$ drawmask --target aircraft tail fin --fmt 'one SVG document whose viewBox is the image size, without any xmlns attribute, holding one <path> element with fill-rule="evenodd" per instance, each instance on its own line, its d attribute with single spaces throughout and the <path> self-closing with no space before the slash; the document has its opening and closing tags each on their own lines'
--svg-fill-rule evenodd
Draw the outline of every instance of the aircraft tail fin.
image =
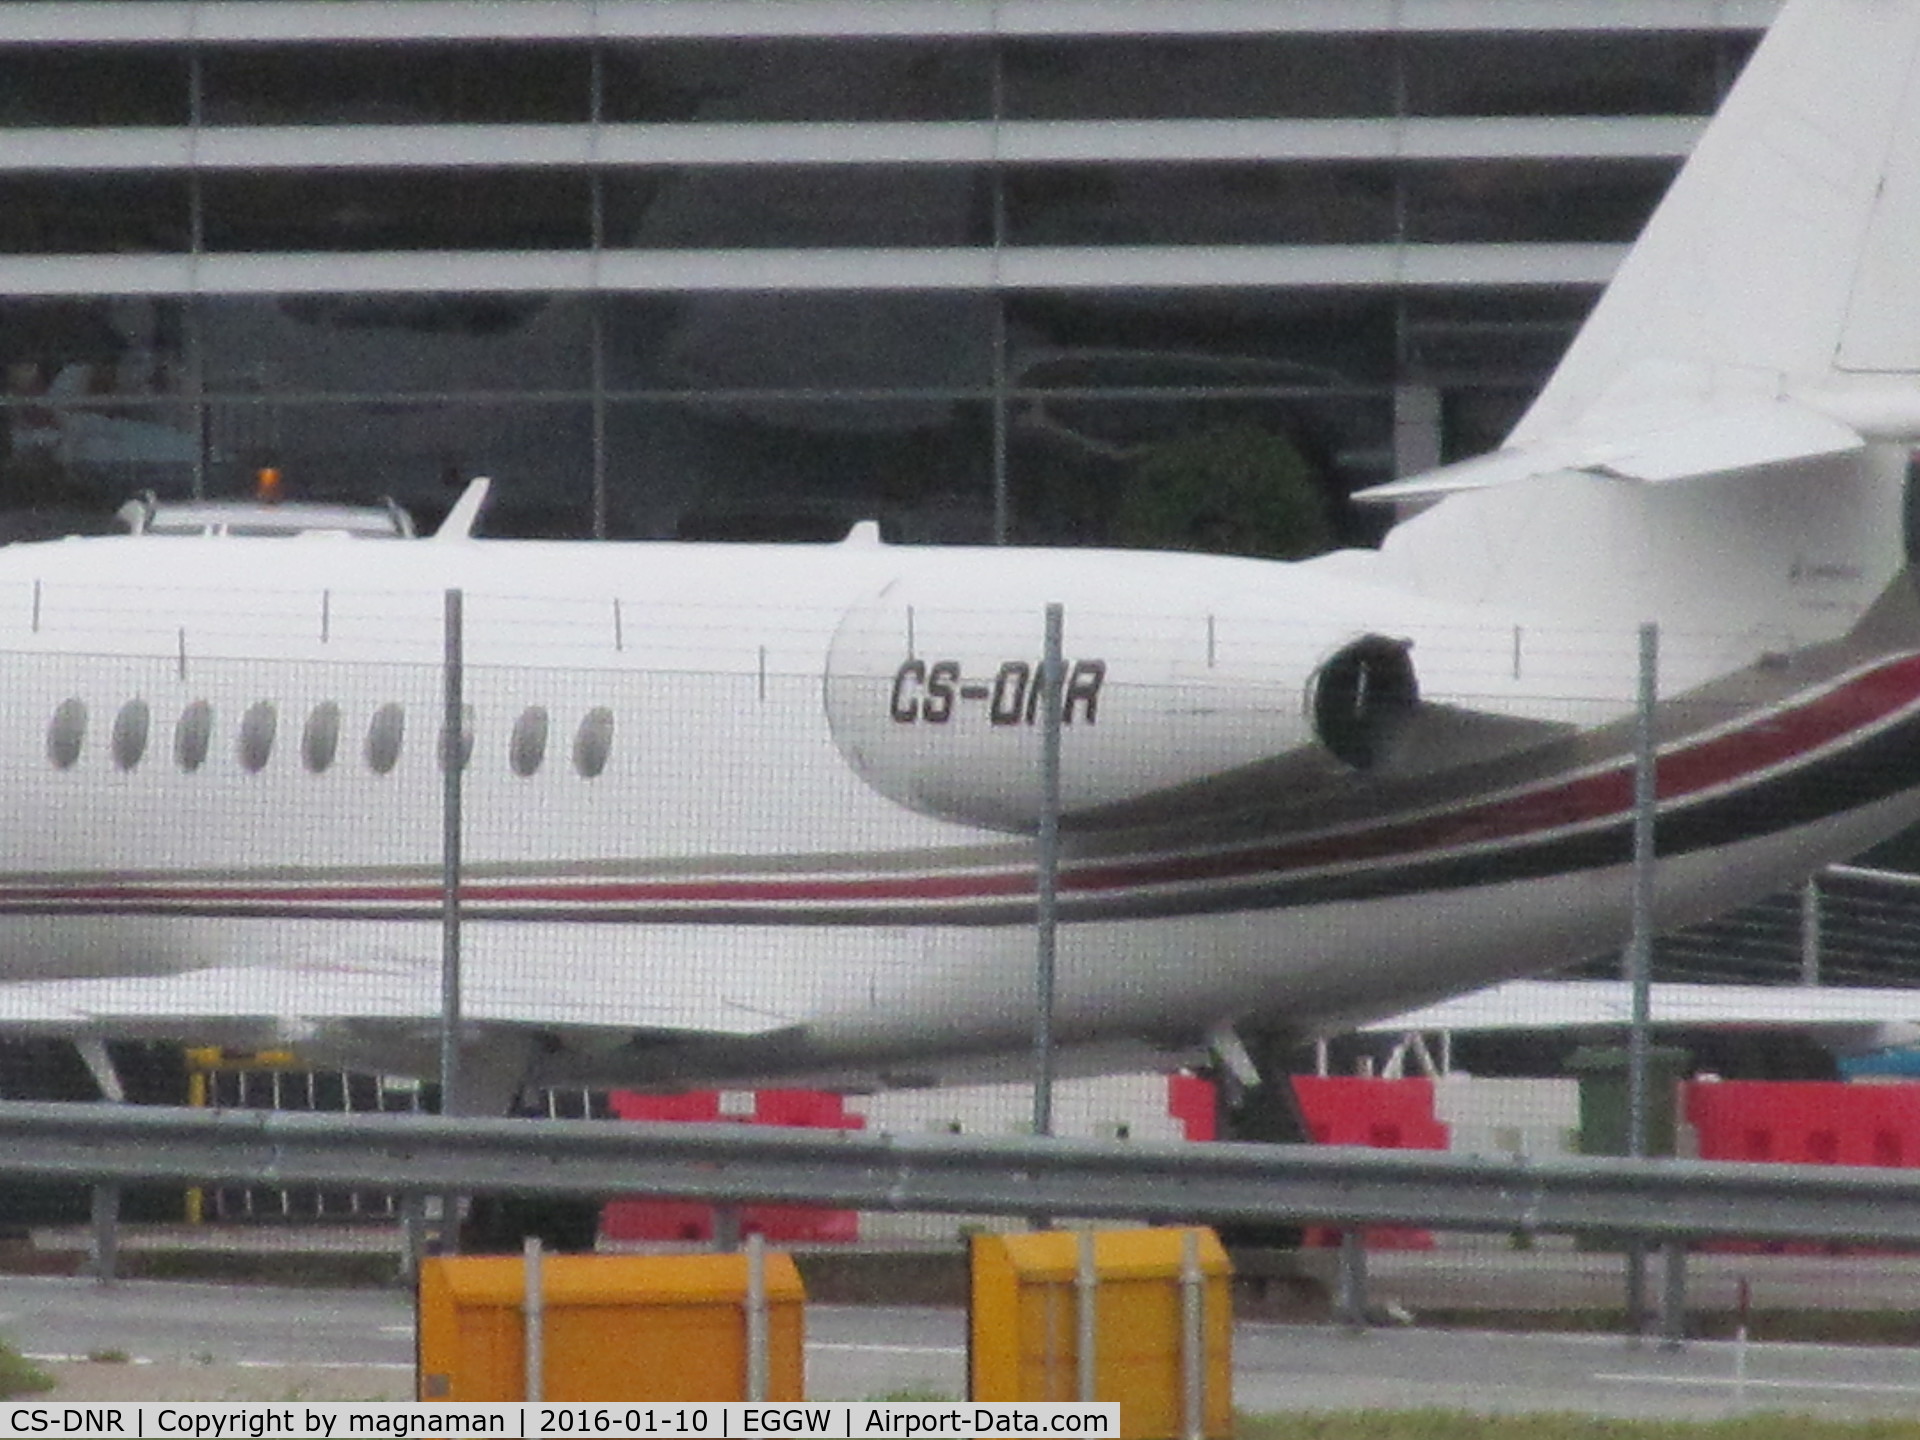
<svg viewBox="0 0 1920 1440">
<path fill-rule="evenodd" d="M 1508 439 L 1508 446 L 1532 446 L 1554 435 L 1611 428 L 1625 417 L 1818 391 L 1899 393 L 1902 419 L 1919 412 L 1920 364 L 1920 265 L 1913 264 L 1913 237 L 1920 232 L 1920 4 L 1913 0 L 1789 0 L 1545 389 Z"/>
</svg>

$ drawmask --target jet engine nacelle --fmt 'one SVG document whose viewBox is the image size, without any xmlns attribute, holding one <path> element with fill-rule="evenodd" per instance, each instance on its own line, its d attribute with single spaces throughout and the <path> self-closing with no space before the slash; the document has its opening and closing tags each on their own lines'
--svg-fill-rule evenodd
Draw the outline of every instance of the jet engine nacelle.
<svg viewBox="0 0 1920 1440">
<path fill-rule="evenodd" d="M 1309 686 L 1310 716 L 1315 737 L 1337 757 L 1355 770 L 1369 770 L 1386 758 L 1396 735 L 1415 714 L 1420 698 L 1409 642 L 1368 634 L 1342 647 L 1315 671 Z"/>
<path fill-rule="evenodd" d="M 1144 610 L 1138 596 L 1111 596 L 1067 609 L 1061 694 L 1063 820 L 1083 826 L 1191 816 L 1195 809 L 1249 798 L 1231 786 L 1213 787 L 1203 802 L 1191 787 L 1291 755 L 1325 778 L 1374 767 L 1419 697 L 1408 646 L 1337 621 Z M 975 611 L 956 606 L 950 592 L 928 603 L 898 582 L 844 615 L 829 652 L 824 699 L 832 736 L 850 766 L 876 791 L 918 812 L 999 830 L 1028 831 L 1037 824 L 1041 789 L 1043 607 Z"/>
</svg>

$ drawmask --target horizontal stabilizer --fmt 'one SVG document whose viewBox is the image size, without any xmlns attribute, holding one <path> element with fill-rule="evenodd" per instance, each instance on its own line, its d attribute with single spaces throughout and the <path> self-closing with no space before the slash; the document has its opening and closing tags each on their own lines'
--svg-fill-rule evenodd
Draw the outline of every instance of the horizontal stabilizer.
<svg viewBox="0 0 1920 1440">
<path fill-rule="evenodd" d="M 1777 401 L 1709 409 L 1682 422 L 1619 437 L 1578 433 L 1533 446 L 1498 452 L 1355 493 L 1354 499 L 1374 503 L 1401 503 L 1437 500 L 1451 494 L 1567 471 L 1582 471 L 1646 483 L 1665 483 L 1713 475 L 1723 475 L 1851 452 L 1863 447 L 1862 435 L 1846 425 L 1797 403 Z"/>
</svg>

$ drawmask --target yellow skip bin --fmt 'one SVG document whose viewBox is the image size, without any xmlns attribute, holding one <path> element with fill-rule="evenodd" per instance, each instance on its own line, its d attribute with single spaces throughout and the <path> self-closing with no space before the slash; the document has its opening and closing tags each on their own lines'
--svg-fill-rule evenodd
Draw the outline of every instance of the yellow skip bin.
<svg viewBox="0 0 1920 1440">
<path fill-rule="evenodd" d="M 1232 1433 L 1230 1264 L 1215 1234 L 1205 1229 L 1153 1228 L 976 1236 L 972 1246 L 969 1372 L 970 1398 L 979 1401 L 1119 1401 L 1124 1440 L 1152 1437 L 1228 1437 Z"/>
<path fill-rule="evenodd" d="M 803 1286 L 789 1255 L 770 1251 L 764 1254 L 764 1314 L 757 1324 L 751 1313 L 748 1256 L 741 1254 L 662 1256 L 555 1255 L 539 1263 L 539 1398 L 556 1401 L 657 1402 L 796 1401 L 803 1397 Z M 417 1396 L 423 1400 L 466 1402 L 527 1400 L 529 1343 L 524 1260 L 516 1257 L 441 1257 L 422 1261 L 419 1278 Z M 749 1396 L 749 1336 L 763 1325 L 766 1341 L 764 1395 Z"/>
</svg>

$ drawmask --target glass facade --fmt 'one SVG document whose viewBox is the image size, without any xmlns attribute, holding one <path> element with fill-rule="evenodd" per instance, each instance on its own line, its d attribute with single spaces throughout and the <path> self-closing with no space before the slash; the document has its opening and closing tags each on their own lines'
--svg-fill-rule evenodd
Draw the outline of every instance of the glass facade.
<svg viewBox="0 0 1920 1440">
<path fill-rule="evenodd" d="M 1710 115 L 1754 44 L 1756 36 L 1611 33 L 1533 34 L 1491 33 L 1410 36 L 1402 51 L 1406 113 L 1433 116 L 1527 116 L 1572 112 L 1619 117 L 1652 114 Z"/>
<path fill-rule="evenodd" d="M 180 127 L 192 122 L 191 58 L 182 48 L 114 45 L 0 46 L 0 124 L 10 129 L 34 127 Z"/>
<path fill-rule="evenodd" d="M 1555 162 L 1466 160 L 1407 166 L 1401 173 L 1404 233 L 1410 241 L 1440 243 L 1631 242 L 1641 231 L 1673 175 L 1670 164 L 1648 160 L 1594 161 L 1575 170 Z"/>
<path fill-rule="evenodd" d="M 180 254 L 191 249 L 193 209 L 188 178 L 177 174 L 106 174 L 86 172 L 18 175 L 4 177 L 4 203 L 0 205 L 0 254 L 50 256 L 68 254 Z"/>
<path fill-rule="evenodd" d="M 992 240 L 989 178 L 971 166 L 861 165 L 747 165 L 630 169 L 608 178 L 603 188 L 605 242 L 616 247 L 702 249 L 982 246 Z M 584 194 L 576 218 L 588 220 Z"/>
<path fill-rule="evenodd" d="M 1123 245 L 1380 244 L 1396 239 L 1396 176 L 1387 164 L 1163 163 L 1140 165 L 1019 167 L 1008 172 L 1005 182 L 1006 237 L 1013 244 L 1090 246 Z"/>
<path fill-rule="evenodd" d="M 441 171 L 312 171 L 224 172 L 204 176 L 200 188 L 200 231 L 206 251 L 238 253 L 581 249 L 592 243 L 588 179 L 576 173 L 515 169 Z"/>
<path fill-rule="evenodd" d="M 1007 42 L 1004 59 L 1004 113 L 1012 118 L 1043 120 L 1189 119 L 1296 117 L 1377 117 L 1395 113 L 1399 44 L 1392 34 L 1279 35 L 1067 37 Z"/>
<path fill-rule="evenodd" d="M 993 54 L 986 42 L 976 39 L 886 39 L 848 35 L 843 37 L 679 39 L 608 44 L 600 57 L 600 115 L 609 123 L 733 122 L 738 123 L 979 121 L 993 117 Z"/>
<path fill-rule="evenodd" d="M 1421 29 L 1421 6 L 1322 8 L 1308 24 L 1287 0 L 1237 7 L 1231 28 L 1158 32 L 1126 6 L 1081 6 L 1044 33 L 998 32 L 880 3 L 689 8 L 521 2 L 472 8 L 450 34 L 445 7 L 395 0 L 360 6 L 117 4 L 62 8 L 85 33 L 51 34 L 43 7 L 1 1 L 0 170 L 0 510 L 79 529 L 132 492 L 233 494 L 272 464 L 299 495 L 407 503 L 429 529 L 472 473 L 496 476 L 489 534 L 831 539 L 868 517 L 898 542 L 1235 543 L 1229 526 L 1142 537 L 1127 518 L 1138 487 L 1220 445 L 1288 444 L 1325 487 L 1341 533 L 1370 536 L 1341 497 L 1403 469 L 1406 394 L 1439 392 L 1428 459 L 1495 445 L 1546 373 L 1750 48 L 1764 14 L 1676 31 L 1643 7 L 1592 5 L 1585 30 Z M 1408 283 L 1408 257 L 1491 245 L 1505 271 L 1469 285 Z M 1619 131 L 1596 147 L 1594 117 Z"/>
<path fill-rule="evenodd" d="M 199 115 L 210 126 L 324 126 L 378 124 L 578 124 L 591 118 L 591 53 L 585 45 L 483 41 L 465 44 L 274 44 L 236 48 L 209 47 L 200 58 Z"/>
</svg>

